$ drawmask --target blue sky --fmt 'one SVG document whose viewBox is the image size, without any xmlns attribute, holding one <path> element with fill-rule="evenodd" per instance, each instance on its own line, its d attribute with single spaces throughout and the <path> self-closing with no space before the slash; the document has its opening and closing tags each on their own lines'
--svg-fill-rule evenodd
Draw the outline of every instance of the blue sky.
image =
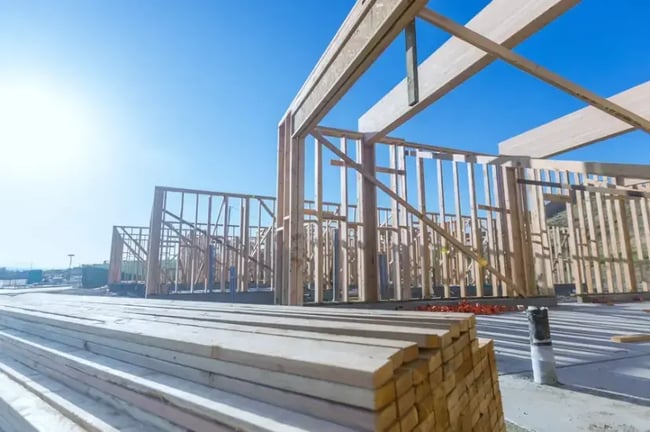
<svg viewBox="0 0 650 432">
<path fill-rule="evenodd" d="M 17 133 L 0 135 L 0 266 L 67 266 L 67 253 L 76 253 L 77 261 L 89 263 L 108 259 L 112 224 L 147 224 L 155 184 L 275 195 L 276 127 L 283 113 L 349 10 L 353 0 L 318 0 L 164 1 L 0 0 L 0 115 L 0 130 L 24 131 L 33 141 L 14 142 Z M 615 8 L 611 2 L 585 1 L 518 47 L 518 52 L 606 97 L 647 80 L 650 75 L 648 50 L 650 2 L 630 0 Z M 583 106 L 581 102 L 498 61 L 394 133 L 416 141 L 495 153 L 499 141 Z M 330 126 L 355 128 L 358 117 L 404 76 L 403 43 L 401 36 L 322 123 Z M 561 156 L 566 159 L 643 163 L 650 162 L 647 136 L 637 132 Z M 429 6 L 462 23 L 486 5 L 487 1 L 456 2 L 432 0 Z M 420 22 L 418 26 L 419 58 L 427 56 L 448 37 L 444 33 Z M 22 99 L 42 107 L 16 106 Z"/>
</svg>

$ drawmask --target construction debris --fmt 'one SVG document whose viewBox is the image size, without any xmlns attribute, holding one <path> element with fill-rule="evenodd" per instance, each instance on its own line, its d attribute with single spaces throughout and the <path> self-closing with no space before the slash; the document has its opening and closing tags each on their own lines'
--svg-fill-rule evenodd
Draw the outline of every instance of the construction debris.
<svg viewBox="0 0 650 432">
<path fill-rule="evenodd" d="M 420 311 L 441 312 L 451 312 L 472 313 L 476 315 L 490 315 L 499 314 L 512 311 L 516 311 L 519 309 L 515 306 L 495 305 L 475 303 L 463 300 L 457 304 L 447 305 L 443 305 L 429 304 L 415 308 Z"/>
<path fill-rule="evenodd" d="M 0 306 L 0 379 L 13 381 L 26 396 L 44 401 L 32 407 L 34 419 L 50 415 L 71 426 L 61 430 L 117 430 L 88 407 L 95 398 L 104 410 L 111 407 L 131 423 L 158 429 L 289 431 L 438 431 L 461 430 L 492 431 L 505 430 L 492 340 L 477 340 L 473 314 L 267 306 L 37 294 L 2 299 Z M 22 413 L 6 392 L 0 394 L 2 409 L 18 419 Z M 48 391 L 53 385 L 64 389 L 76 397 L 67 400 L 65 394 Z M 36 422 L 31 430 L 44 430 Z"/>
<path fill-rule="evenodd" d="M 624 343 L 650 342 L 650 334 L 626 334 L 624 335 L 616 335 L 611 337 L 611 342 Z"/>
</svg>

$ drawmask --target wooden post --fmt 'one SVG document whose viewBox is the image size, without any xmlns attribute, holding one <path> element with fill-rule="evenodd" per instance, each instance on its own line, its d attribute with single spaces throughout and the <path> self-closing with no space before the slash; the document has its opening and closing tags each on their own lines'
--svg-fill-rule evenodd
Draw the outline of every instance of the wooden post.
<svg viewBox="0 0 650 432">
<path fill-rule="evenodd" d="M 110 256 L 109 271 L 108 284 L 118 284 L 121 280 L 121 270 L 123 251 L 124 242 L 118 231 L 118 228 L 114 226 L 112 232 L 111 251 Z"/>
<path fill-rule="evenodd" d="M 582 257 L 587 293 L 591 295 L 594 291 L 593 286 L 593 279 L 592 266 L 593 262 L 587 240 L 587 232 L 585 222 L 586 218 L 584 213 L 583 192 L 578 190 L 575 191 L 579 227 L 579 231 L 581 235 L 581 239 L 579 243 Z M 573 173 L 574 183 L 579 184 L 580 182 L 578 174 Z"/>
<path fill-rule="evenodd" d="M 473 248 L 479 256 L 485 256 L 484 252 L 482 248 L 482 238 L 480 230 L 480 226 L 477 213 L 477 206 L 475 182 L 474 164 L 470 162 L 467 164 L 468 180 L 469 198 L 472 248 Z M 484 264 L 475 260 L 473 263 L 475 290 L 478 297 L 484 297 Z"/>
<path fill-rule="evenodd" d="M 205 262 L 206 262 L 205 269 L 205 292 L 211 291 L 212 287 L 212 265 L 213 258 L 210 245 L 211 243 L 211 233 L 212 205 L 212 194 L 208 198 L 208 216 L 206 231 L 206 239 Z"/>
<path fill-rule="evenodd" d="M 369 302 L 374 302 L 378 301 L 379 282 L 378 277 L 377 250 L 377 193 L 375 185 L 363 176 L 362 181 L 363 207 L 362 205 L 363 223 L 363 246 L 364 252 L 363 257 L 364 283 L 359 289 L 361 300 Z M 361 146 L 362 148 L 361 167 L 365 174 L 376 178 L 376 156 L 374 144 L 366 144 L 363 140 Z"/>
<path fill-rule="evenodd" d="M 599 243 L 602 244 L 603 258 L 606 275 L 606 284 L 607 292 L 613 292 L 614 284 L 611 265 L 610 243 L 608 240 L 608 230 L 605 224 L 602 194 L 598 192 L 594 193 L 596 200 L 597 217 L 598 221 L 599 231 L 597 238 Z"/>
<path fill-rule="evenodd" d="M 262 215 L 262 210 L 261 199 L 258 199 L 258 214 L 257 221 L 256 242 L 257 246 L 256 253 L 255 278 L 254 279 L 256 287 L 259 287 L 262 279 L 263 281 L 263 277 L 261 274 L 262 270 L 261 261 L 262 237 L 261 223 Z"/>
<path fill-rule="evenodd" d="M 402 242 L 402 231 L 400 228 L 400 218 L 399 214 L 401 210 L 396 200 L 391 199 L 391 223 L 393 230 L 391 234 L 391 248 L 393 267 L 393 285 L 394 295 L 397 300 L 405 300 L 409 298 L 404 296 L 404 281 L 402 267 L 402 254 L 400 249 Z M 390 187 L 394 192 L 399 193 L 399 186 L 397 170 L 397 145 L 389 145 L 389 158 L 390 168 L 396 171 L 390 175 Z"/>
<path fill-rule="evenodd" d="M 541 237 L 543 278 L 542 277 L 543 284 L 537 288 L 539 293 L 544 295 L 553 296 L 555 295 L 554 287 L 552 277 L 552 260 L 549 241 L 545 202 L 543 198 L 543 187 L 538 189 L 538 193 L 536 194 L 537 202 L 537 206 L 539 210 L 539 222 Z M 542 177 L 540 171 L 535 171 L 535 180 L 544 180 L 544 177 Z"/>
<path fill-rule="evenodd" d="M 411 223 L 407 209 L 403 206 L 398 204 L 399 211 L 398 216 L 400 235 L 400 243 L 399 252 L 401 256 L 402 278 L 402 298 L 408 300 L 412 298 L 412 288 L 411 266 L 409 250 L 410 245 L 414 244 L 411 237 L 410 228 Z M 405 169 L 405 154 L 403 146 L 397 146 L 397 169 L 402 172 L 397 176 L 398 188 L 397 192 L 400 197 L 408 202 Z"/>
<path fill-rule="evenodd" d="M 323 220 L 322 216 L 323 208 L 322 199 L 323 189 L 322 166 L 322 147 L 318 140 L 315 138 L 314 157 L 315 170 L 314 189 L 315 208 L 316 214 L 316 220 L 314 244 L 314 301 L 317 303 L 323 303 L 323 242 L 322 234 L 323 228 Z M 346 169 L 344 165 L 343 169 Z"/>
<path fill-rule="evenodd" d="M 509 276 L 514 279 L 510 258 L 510 244 L 508 240 L 509 220 L 508 210 L 505 199 L 504 170 L 499 166 L 493 166 L 493 182 L 495 189 L 494 205 L 500 210 L 496 212 L 496 228 L 497 246 L 499 253 L 499 269 L 501 273 Z M 507 287 L 503 284 L 501 284 L 500 296 L 507 296 L 508 292 Z"/>
<path fill-rule="evenodd" d="M 644 236 L 644 242 L 646 246 L 647 255 L 642 253 L 641 254 L 641 259 L 645 260 L 650 259 L 650 223 L 648 211 L 648 203 L 649 203 L 647 198 L 641 198 L 640 203 Z M 650 289 L 650 280 L 645 280 L 643 287 L 646 292 Z"/>
<path fill-rule="evenodd" d="M 304 277 L 303 273 L 305 261 L 304 228 L 304 157 L 305 137 L 290 137 L 290 166 L 289 205 L 290 210 L 288 214 L 289 224 L 288 228 L 289 250 L 289 257 L 288 304 L 293 305 L 303 305 L 304 281 Z"/>
<path fill-rule="evenodd" d="M 504 209 L 506 212 L 508 224 L 507 230 L 510 254 L 510 266 L 512 273 L 512 278 L 515 284 L 518 289 L 527 292 L 527 271 L 525 267 L 526 261 L 523 256 L 524 252 L 524 248 L 522 248 L 522 213 L 520 205 L 522 198 L 517 180 L 518 176 L 515 168 L 508 168 L 504 167 L 505 175 L 505 186 Z M 533 255 L 531 251 L 528 251 L 529 255 Z"/>
<path fill-rule="evenodd" d="M 147 256 L 146 296 L 160 293 L 160 277 L 161 273 L 160 262 L 160 246 L 162 230 L 162 218 L 165 190 L 156 186 L 154 194 L 154 199 L 150 223 L 149 246 Z"/>
<path fill-rule="evenodd" d="M 567 219 L 569 234 L 569 247 L 571 259 L 573 278 L 577 295 L 578 294 L 582 294 L 583 278 L 583 273 L 580 258 L 579 250 L 580 236 L 575 225 L 575 217 L 573 209 L 573 200 L 570 198 L 566 205 Z M 560 178 L 560 182 L 567 187 L 569 186 L 569 172 L 562 172 Z"/>
<path fill-rule="evenodd" d="M 488 246 L 486 259 L 492 261 L 492 265 L 497 268 L 499 268 L 499 257 L 497 253 L 495 238 L 495 228 L 493 218 L 493 210 L 487 210 L 487 228 Z M 483 163 L 482 167 L 484 187 L 484 191 L 486 204 L 489 208 L 492 208 L 492 202 L 489 166 Z M 498 296 L 498 280 L 494 274 L 491 274 L 490 282 L 492 290 L 492 296 Z"/>
<path fill-rule="evenodd" d="M 421 276 L 422 298 L 430 298 L 432 294 L 431 280 L 431 267 L 429 237 L 429 228 L 422 222 L 420 222 L 420 227 L 421 267 Z M 425 215 L 427 211 L 426 206 L 425 175 L 424 174 L 424 160 L 421 158 L 417 158 L 416 163 L 416 170 L 418 190 L 418 198 L 419 210 Z"/>
<path fill-rule="evenodd" d="M 585 214 L 587 222 L 587 227 L 589 235 L 589 249 L 592 260 L 592 265 L 595 283 L 595 293 L 602 293 L 603 289 L 602 284 L 602 277 L 600 257 L 598 245 L 599 239 L 596 234 L 594 219 L 594 213 L 592 204 L 591 193 L 587 191 L 585 191 L 583 196 L 585 205 Z M 582 180 L 582 184 L 586 183 L 587 178 L 583 175 Z"/>
<path fill-rule="evenodd" d="M 449 246 L 447 241 L 443 236 L 441 239 L 441 246 L 440 257 L 442 264 L 442 279 L 444 298 L 450 298 L 450 287 L 449 278 L 450 274 L 449 263 Z M 446 229 L 445 214 L 445 197 L 443 168 L 443 164 L 441 158 L 436 160 L 438 191 L 438 203 L 440 218 L 440 225 Z"/>
<path fill-rule="evenodd" d="M 274 243 L 274 248 L 275 252 L 273 257 L 274 261 L 273 286 L 275 304 L 286 304 L 286 297 L 284 297 L 284 263 L 283 259 L 284 255 L 285 245 L 284 219 L 285 215 L 285 190 L 286 168 L 286 160 L 285 156 L 286 152 L 285 132 L 287 119 L 285 118 L 278 128 L 277 157 L 277 180 L 275 210 L 275 218 L 274 222 L 276 225 Z M 223 276 L 222 281 L 221 290 L 224 291 Z"/>
<path fill-rule="evenodd" d="M 220 291 L 225 294 L 226 290 L 226 284 L 228 279 L 229 273 L 229 260 L 228 239 L 229 231 L 228 227 L 229 225 L 230 211 L 229 200 L 227 196 L 223 197 L 224 215 L 223 233 L 222 252 L 222 264 L 220 278 Z"/>
<path fill-rule="evenodd" d="M 465 239 L 465 233 L 462 215 L 460 196 L 458 162 L 453 161 L 452 165 L 453 169 L 454 192 L 456 216 L 456 235 L 458 240 L 464 245 L 466 244 Z M 460 298 L 467 298 L 466 283 L 466 259 L 461 251 L 457 250 L 456 253 L 456 271 L 458 280 L 460 287 Z"/>
<path fill-rule="evenodd" d="M 340 192 L 341 200 L 339 213 L 341 217 L 339 234 L 340 254 L 340 276 L 342 295 L 341 301 L 348 302 L 349 298 L 348 294 L 349 286 L 348 257 L 348 225 L 347 221 L 348 215 L 348 168 L 344 163 L 340 172 Z M 340 140 L 341 151 L 347 155 L 347 138 L 343 136 Z"/>
<path fill-rule="evenodd" d="M 605 209 L 607 213 L 608 227 L 608 231 L 610 240 L 610 244 L 613 261 L 614 273 L 616 280 L 608 292 L 613 293 L 617 291 L 616 287 L 622 288 L 625 284 L 622 267 L 625 265 L 621 261 L 621 256 L 622 242 L 618 234 L 616 226 L 616 220 L 611 199 L 605 199 Z M 609 178 L 605 177 L 606 182 L 609 184 Z"/>
<path fill-rule="evenodd" d="M 624 200 L 617 199 L 615 202 L 615 208 L 620 238 L 622 242 L 621 249 L 624 266 L 624 273 L 626 284 L 625 288 L 629 292 L 637 292 L 638 289 L 633 255 L 630 236 L 630 229 Z M 616 185 L 624 185 L 624 178 L 616 178 Z"/>
<path fill-rule="evenodd" d="M 357 277 L 356 277 L 359 300 L 363 300 L 361 293 L 365 284 L 364 251 L 365 240 L 364 239 L 364 214 L 363 210 L 364 206 L 364 190 L 363 185 L 364 179 L 361 172 L 357 172 L 356 179 L 357 200 L 356 211 L 356 217 L 357 227 L 355 243 L 356 249 L 356 269 Z M 355 140 L 356 150 L 356 162 L 360 164 L 362 163 L 362 140 Z"/>
<path fill-rule="evenodd" d="M 238 274 L 239 280 L 239 291 L 244 292 L 248 291 L 249 277 L 249 251 L 250 247 L 249 232 L 250 224 L 249 226 L 250 219 L 249 215 L 250 211 L 250 198 L 241 198 L 241 212 L 240 235 L 240 273 Z"/>
</svg>

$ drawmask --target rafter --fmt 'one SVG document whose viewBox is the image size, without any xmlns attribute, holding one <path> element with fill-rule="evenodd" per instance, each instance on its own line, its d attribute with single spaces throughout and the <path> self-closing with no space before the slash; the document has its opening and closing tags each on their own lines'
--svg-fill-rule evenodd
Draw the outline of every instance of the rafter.
<svg viewBox="0 0 650 432">
<path fill-rule="evenodd" d="M 523 156 L 542 158 L 553 156 L 622 134 L 633 130 L 634 127 L 593 107 L 589 106 L 571 113 L 545 124 L 499 143 L 499 153 L 504 155 Z M 639 85 L 612 96 L 609 100 L 650 120 L 650 80 Z"/>
<path fill-rule="evenodd" d="M 483 69 L 494 60 L 493 56 L 456 38 L 452 37 L 418 66 L 419 94 L 419 103 L 409 106 L 407 94 L 407 79 L 403 80 L 370 109 L 360 117 L 358 124 L 359 131 L 368 134 L 375 142 Z M 580 0 L 493 0 L 467 24 L 467 27 L 508 48 L 512 48 L 539 30 L 576 4 Z"/>
<path fill-rule="evenodd" d="M 650 132 L 650 121 L 611 101 L 601 97 L 593 92 L 574 83 L 549 70 L 544 68 L 500 45 L 478 33 L 459 24 L 425 7 L 420 13 L 420 17 L 430 23 L 471 44 L 540 79 L 588 103 L 594 107 L 637 128 Z"/>
</svg>

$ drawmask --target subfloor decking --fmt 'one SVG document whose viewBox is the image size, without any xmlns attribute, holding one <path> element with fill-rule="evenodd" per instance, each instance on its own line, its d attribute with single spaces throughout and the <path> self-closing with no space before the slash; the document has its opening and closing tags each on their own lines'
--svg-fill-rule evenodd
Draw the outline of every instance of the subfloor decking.
<svg viewBox="0 0 650 432">
<path fill-rule="evenodd" d="M 616 343 L 610 341 L 610 336 L 629 333 L 642 333 L 650 331 L 650 314 L 642 310 L 650 308 L 649 302 L 608 306 L 591 304 L 563 304 L 550 310 L 550 320 L 553 344 L 560 380 L 565 387 L 582 392 L 635 403 L 639 405 L 650 406 L 650 343 Z M 476 317 L 479 336 L 494 339 L 496 356 L 500 375 L 530 374 L 531 368 L 527 322 L 525 312 L 515 312 L 502 315 Z"/>
<path fill-rule="evenodd" d="M 494 338 L 505 415 L 509 432 L 552 430 L 627 432 L 650 430 L 650 343 L 623 344 L 611 342 L 610 337 L 617 334 L 645 332 L 650 331 L 650 314 L 642 311 L 650 308 L 650 302 L 609 306 L 592 304 L 563 304 L 550 310 L 551 331 L 561 387 L 538 386 L 530 380 L 531 373 L 526 312 L 515 312 L 502 315 L 476 317 L 479 336 Z"/>
</svg>

